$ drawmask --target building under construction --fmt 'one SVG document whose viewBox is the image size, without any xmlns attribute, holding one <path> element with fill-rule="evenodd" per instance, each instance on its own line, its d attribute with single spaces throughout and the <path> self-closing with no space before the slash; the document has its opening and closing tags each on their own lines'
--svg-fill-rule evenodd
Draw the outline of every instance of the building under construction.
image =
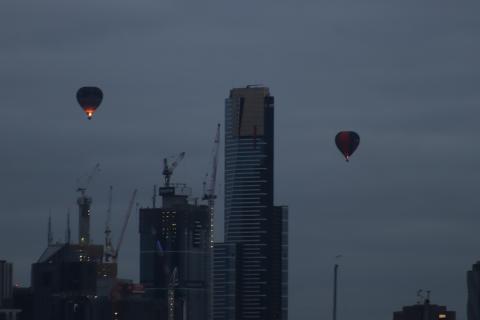
<svg viewBox="0 0 480 320">
<path fill-rule="evenodd" d="M 183 156 L 183 153 L 170 167 L 165 159 L 164 173 L 165 179 L 163 187 L 159 188 L 159 194 L 162 199 L 162 208 L 140 208 L 139 228 L 140 238 L 140 281 L 145 290 L 146 296 L 155 299 L 160 309 L 160 318 L 171 320 L 176 319 L 205 320 L 209 319 L 210 305 L 210 296 L 211 222 L 211 212 L 209 206 L 189 202 L 189 194 L 185 185 L 174 185 L 170 183 L 170 177 L 174 169 Z"/>
<path fill-rule="evenodd" d="M 113 248 L 111 244 L 109 223 L 111 206 L 111 190 L 110 188 L 108 214 L 105 233 L 105 246 L 100 244 L 91 244 L 90 239 L 90 221 L 92 198 L 86 194 L 87 187 L 93 176 L 99 169 L 97 165 L 85 184 L 77 190 L 81 193 L 77 201 L 79 213 L 78 236 L 78 243 L 71 242 L 70 215 L 68 218 L 65 243 L 53 243 L 53 238 L 50 218 L 48 228 L 48 246 L 36 263 L 32 264 L 33 320 L 57 320 L 79 319 L 83 320 L 104 319 L 120 320 L 129 318 L 120 314 L 120 305 L 119 300 L 125 300 L 123 311 L 128 303 L 126 296 L 136 290 L 137 295 L 144 292 L 131 283 L 117 279 L 117 258 L 123 236 L 128 219 L 131 213 L 136 193 L 134 192 L 128 206 L 127 213 L 117 246 Z"/>
</svg>

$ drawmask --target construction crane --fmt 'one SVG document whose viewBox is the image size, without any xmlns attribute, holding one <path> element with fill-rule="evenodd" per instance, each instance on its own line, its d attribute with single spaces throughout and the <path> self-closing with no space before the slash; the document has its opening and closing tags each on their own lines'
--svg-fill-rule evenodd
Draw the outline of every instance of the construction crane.
<svg viewBox="0 0 480 320">
<path fill-rule="evenodd" d="M 210 213 L 211 217 L 210 218 L 211 232 L 210 247 L 213 248 L 214 237 L 213 232 L 214 234 L 214 208 L 216 196 L 215 192 L 217 171 L 218 163 L 218 156 L 220 141 L 220 124 L 217 124 L 216 134 L 212 151 L 212 166 L 210 175 L 206 174 L 205 179 L 203 183 L 204 190 L 202 200 L 207 200 Z"/>
<path fill-rule="evenodd" d="M 51 209 L 49 213 L 48 226 L 48 234 L 47 236 L 48 246 L 51 246 L 53 243 L 53 239 L 52 224 L 51 213 Z"/>
<path fill-rule="evenodd" d="M 80 181 L 80 179 L 77 179 L 77 191 L 80 192 L 80 197 L 76 200 L 79 207 L 79 223 L 78 227 L 79 245 L 88 245 L 90 241 L 90 208 L 92 201 L 92 199 L 86 195 L 86 191 L 95 175 L 100 172 L 100 165 L 101 164 L 97 163 L 89 175 L 88 175 L 83 184 Z"/>
<path fill-rule="evenodd" d="M 70 218 L 70 209 L 68 209 L 67 212 L 67 224 L 66 229 L 65 242 L 68 244 L 70 244 L 71 240 L 71 235 Z"/>
<path fill-rule="evenodd" d="M 126 229 L 133 207 L 133 205 L 135 202 L 137 192 L 136 188 L 133 192 L 132 196 L 128 205 L 127 211 L 125 217 L 124 223 L 117 243 L 116 248 L 112 248 L 112 252 L 113 252 L 112 258 L 113 262 L 116 262 L 118 258 L 119 253 L 123 240 Z"/>
<path fill-rule="evenodd" d="M 174 170 L 185 156 L 185 152 L 181 152 L 176 159 L 172 164 L 168 165 L 168 161 L 167 158 L 164 158 L 164 167 L 163 171 L 164 181 L 164 186 L 169 188 L 170 184 L 170 179 L 172 175 Z"/>
<path fill-rule="evenodd" d="M 100 172 L 100 165 L 98 162 L 94 167 L 89 175 L 88 175 L 83 184 L 81 183 L 80 179 L 77 179 L 77 191 L 80 192 L 82 197 L 85 196 L 86 191 L 91 182 L 96 174 Z"/>
<path fill-rule="evenodd" d="M 112 245 L 111 236 L 110 222 L 111 220 L 111 212 L 112 202 L 113 188 L 111 185 L 109 188 L 108 198 L 107 219 L 106 217 L 105 229 L 104 234 L 105 232 L 105 254 L 104 252 L 106 262 L 110 262 L 110 258 L 114 256 L 114 250 Z"/>
</svg>

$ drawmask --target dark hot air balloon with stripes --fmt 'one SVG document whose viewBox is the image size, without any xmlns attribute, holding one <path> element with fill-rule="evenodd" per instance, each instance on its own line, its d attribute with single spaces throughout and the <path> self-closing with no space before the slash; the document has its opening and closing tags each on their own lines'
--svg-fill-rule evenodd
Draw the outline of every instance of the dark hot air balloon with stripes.
<svg viewBox="0 0 480 320">
<path fill-rule="evenodd" d="M 354 153 L 358 146 L 360 142 L 360 138 L 358 134 L 356 132 L 350 131 L 340 131 L 335 137 L 335 142 L 337 147 L 344 156 L 346 161 L 348 162 L 350 157 Z"/>
<path fill-rule="evenodd" d="M 97 87 L 81 87 L 77 92 L 76 97 L 78 102 L 86 114 L 90 121 L 97 109 L 101 103 L 103 98 L 103 94 L 101 90 Z"/>
</svg>

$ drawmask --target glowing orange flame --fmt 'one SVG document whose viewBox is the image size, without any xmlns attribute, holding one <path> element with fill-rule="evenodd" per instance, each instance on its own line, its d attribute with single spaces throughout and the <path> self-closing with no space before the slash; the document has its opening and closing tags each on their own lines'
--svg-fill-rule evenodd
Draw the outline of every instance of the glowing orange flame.
<svg viewBox="0 0 480 320">
<path fill-rule="evenodd" d="M 95 109 L 93 108 L 85 108 L 84 111 L 86 114 L 88 119 L 91 120 L 91 118 L 92 118 L 95 111 Z"/>
</svg>

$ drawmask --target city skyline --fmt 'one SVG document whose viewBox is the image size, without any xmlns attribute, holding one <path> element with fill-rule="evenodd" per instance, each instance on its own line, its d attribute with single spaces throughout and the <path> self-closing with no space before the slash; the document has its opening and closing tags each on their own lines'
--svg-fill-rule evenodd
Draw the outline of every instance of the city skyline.
<svg viewBox="0 0 480 320">
<path fill-rule="evenodd" d="M 75 181 L 99 162 L 103 170 L 92 184 L 92 242 L 102 243 L 109 184 L 115 186 L 112 237 L 117 238 L 132 188 L 139 187 L 139 203 L 149 206 L 153 184 L 161 184 L 162 158 L 185 151 L 187 156 L 173 179 L 188 183 L 200 197 L 202 180 L 209 167 L 212 132 L 223 117 L 223 99 L 229 88 L 261 83 L 269 87 L 276 99 L 275 198 L 290 206 L 290 318 L 310 318 L 331 313 L 332 268 L 337 254 L 343 254 L 339 283 L 339 318 L 361 314 L 385 319 L 400 306 L 410 304 L 418 288 L 430 288 L 434 301 L 456 311 L 458 319 L 465 319 L 467 295 L 465 272 L 480 258 L 480 249 L 476 241 L 479 201 L 476 188 L 480 175 L 476 169 L 480 156 L 476 146 L 479 95 L 476 84 L 480 73 L 478 36 L 480 32 L 476 17 L 480 4 L 439 2 L 421 4 L 411 1 L 391 5 L 371 0 L 359 3 L 352 0 L 334 4 L 302 1 L 296 4 L 254 3 L 238 4 L 209 1 L 203 4 L 154 3 L 146 1 L 67 4 L 56 1 L 28 5 L 1 4 L 0 35 L 2 39 L 0 93 L 3 102 L 0 129 L 4 149 L 0 164 L 2 210 L 0 218 L 0 258 L 14 263 L 14 281 L 28 286 L 30 266 L 45 248 L 48 216 L 51 208 L 54 239 L 63 239 L 68 207 L 76 224 Z M 138 216 L 132 215 L 120 258 L 119 275 L 138 280 Z M 75 100 L 75 92 L 82 85 L 96 85 L 104 89 L 105 99 L 92 120 L 88 122 Z M 347 165 L 332 141 L 339 130 L 356 130 L 362 137 L 361 145 Z M 223 208 L 219 205 L 216 212 L 216 238 L 221 238 Z M 217 203 L 224 202 L 221 191 Z"/>
</svg>

